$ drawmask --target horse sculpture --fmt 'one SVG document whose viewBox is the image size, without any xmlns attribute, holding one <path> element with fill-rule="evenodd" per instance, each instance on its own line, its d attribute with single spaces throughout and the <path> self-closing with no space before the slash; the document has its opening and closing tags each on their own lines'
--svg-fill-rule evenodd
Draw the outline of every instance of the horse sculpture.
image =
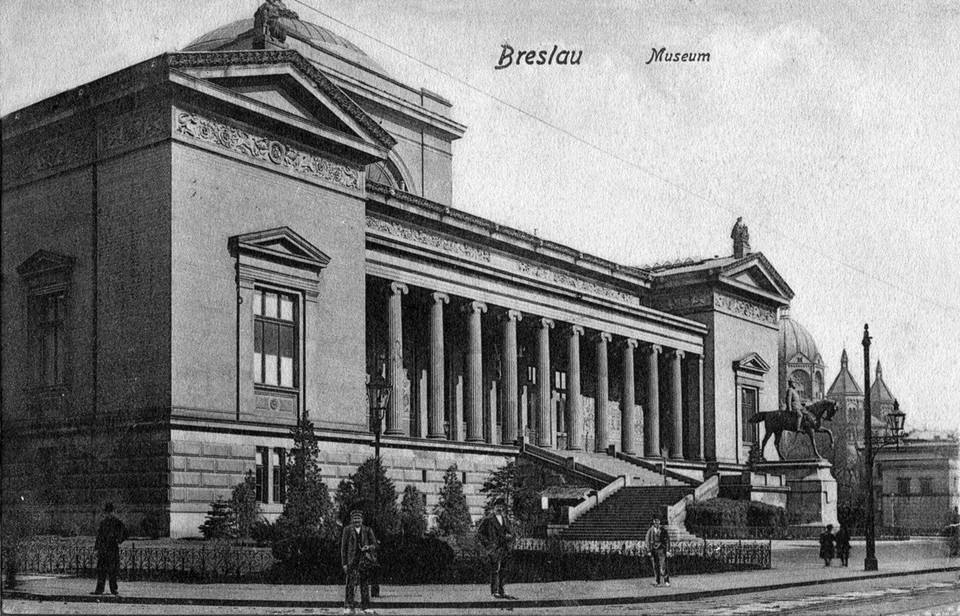
<svg viewBox="0 0 960 616">
<path fill-rule="evenodd" d="M 826 433 L 830 439 L 831 449 L 834 443 L 832 431 L 821 426 L 822 421 L 831 421 L 837 410 L 837 404 L 831 400 L 821 400 L 808 405 L 801 421 L 800 430 L 796 430 L 796 417 L 793 413 L 786 411 L 774 411 L 757 414 L 750 418 L 749 422 L 755 424 L 764 423 L 765 435 L 759 451 L 762 452 L 771 436 L 774 436 L 776 450 L 780 458 L 784 459 L 780 446 L 782 434 L 785 431 L 806 433 L 809 439 L 815 456 L 821 458 L 814 437 L 816 433 Z"/>
</svg>

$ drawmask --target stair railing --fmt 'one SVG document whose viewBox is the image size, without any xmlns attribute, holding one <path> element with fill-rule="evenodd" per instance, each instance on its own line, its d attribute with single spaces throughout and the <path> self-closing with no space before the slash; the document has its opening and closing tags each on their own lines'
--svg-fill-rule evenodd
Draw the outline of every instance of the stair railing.
<svg viewBox="0 0 960 616">
<path fill-rule="evenodd" d="M 578 505 L 569 509 L 567 521 L 567 526 L 571 525 L 578 519 L 599 505 L 611 496 L 621 489 L 630 485 L 632 478 L 628 476 L 622 476 L 617 478 L 609 484 L 601 489 L 591 494 Z"/>
<path fill-rule="evenodd" d="M 594 489 L 602 489 L 616 479 L 616 477 L 593 468 L 576 462 L 574 458 L 561 455 L 549 450 L 526 443 L 524 439 L 518 439 L 520 447 L 520 455 L 534 459 L 542 463 L 549 464 L 579 477 L 584 480 Z"/>
<path fill-rule="evenodd" d="M 688 505 L 694 502 L 716 498 L 719 491 L 719 475 L 712 475 L 698 486 L 692 494 L 688 494 L 678 502 L 666 507 L 666 524 L 675 526 L 679 530 L 684 530 L 685 526 L 686 510 Z"/>
<path fill-rule="evenodd" d="M 615 458 L 662 475 L 667 478 L 688 486 L 693 486 L 698 485 L 697 480 L 677 472 L 664 468 L 662 464 L 651 462 L 635 456 L 618 451 L 614 451 L 612 454 Z"/>
</svg>

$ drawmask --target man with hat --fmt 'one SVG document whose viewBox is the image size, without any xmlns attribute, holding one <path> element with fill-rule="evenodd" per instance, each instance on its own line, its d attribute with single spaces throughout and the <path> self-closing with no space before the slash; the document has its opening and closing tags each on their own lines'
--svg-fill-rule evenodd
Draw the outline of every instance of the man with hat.
<svg viewBox="0 0 960 616">
<path fill-rule="evenodd" d="M 493 512 L 482 520 L 478 529 L 477 536 L 481 545 L 487 552 L 490 571 L 490 581 L 491 593 L 494 598 L 510 598 L 505 594 L 504 583 L 505 565 L 514 541 L 513 531 L 505 512 L 505 505 L 503 500 L 497 500 L 494 505 Z"/>
<path fill-rule="evenodd" d="M 355 587 L 359 584 L 361 597 L 360 609 L 361 613 L 373 613 L 370 607 L 370 575 L 378 565 L 377 555 L 378 543 L 372 529 L 363 524 L 363 510 L 352 510 L 350 516 L 351 524 L 344 528 L 341 543 L 341 560 L 346 579 L 344 615 L 356 613 Z"/>
<path fill-rule="evenodd" d="M 97 583 L 92 595 L 103 595 L 108 577 L 110 590 L 113 595 L 118 596 L 118 575 L 120 563 L 120 554 L 119 545 L 128 538 L 127 530 L 123 522 L 115 515 L 113 503 L 107 502 L 104 507 L 105 516 L 99 527 L 94 550 L 97 554 Z"/>
</svg>

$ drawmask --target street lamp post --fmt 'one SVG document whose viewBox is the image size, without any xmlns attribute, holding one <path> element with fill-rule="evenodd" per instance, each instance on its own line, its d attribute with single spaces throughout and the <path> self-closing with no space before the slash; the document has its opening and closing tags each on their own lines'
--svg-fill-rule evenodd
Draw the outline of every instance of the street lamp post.
<svg viewBox="0 0 960 616">
<path fill-rule="evenodd" d="M 377 523 L 379 512 L 380 441 L 384 416 L 392 393 L 392 387 L 383 374 L 378 371 L 367 383 L 368 400 L 370 408 L 370 415 L 373 422 L 373 428 L 375 439 L 374 510 L 373 518 L 371 522 L 374 527 L 374 531 L 379 534 Z M 375 579 L 372 585 L 371 594 L 375 597 L 379 596 L 379 582 Z"/>
<path fill-rule="evenodd" d="M 868 325 L 865 325 L 862 343 L 864 352 L 864 445 L 866 476 L 867 503 L 865 536 L 866 546 L 864 566 L 865 571 L 878 571 L 878 562 L 875 552 L 875 500 L 873 478 L 874 461 L 876 453 L 885 446 L 894 444 L 899 448 L 904 425 L 905 414 L 900 411 L 898 400 L 894 400 L 894 410 L 883 417 L 887 428 L 882 436 L 874 437 L 872 430 L 872 413 L 870 395 L 870 367 L 869 350 L 871 342 Z"/>
</svg>

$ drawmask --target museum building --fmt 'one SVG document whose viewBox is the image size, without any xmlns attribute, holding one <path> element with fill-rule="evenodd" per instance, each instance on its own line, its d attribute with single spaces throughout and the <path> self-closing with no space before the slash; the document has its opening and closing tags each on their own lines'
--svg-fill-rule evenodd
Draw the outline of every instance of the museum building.
<svg viewBox="0 0 960 616">
<path fill-rule="evenodd" d="M 479 517 L 484 501 L 478 490 L 488 473 L 524 451 L 548 452 L 608 471 L 617 451 L 640 461 L 663 461 L 694 486 L 714 475 L 739 476 L 758 434 L 749 417 L 778 407 L 780 309 L 787 308 L 794 293 L 762 253 L 752 252 L 746 227 L 737 221 L 731 255 L 644 267 L 615 263 L 471 214 L 452 204 L 452 144 L 466 133 L 443 96 L 397 81 L 353 43 L 268 1 L 253 19 L 237 21 L 201 37 L 181 52 L 163 54 L 3 117 L 3 491 L 51 506 L 51 523 L 90 525 L 101 502 L 114 499 L 133 524 L 147 519 L 174 537 L 196 535 L 210 504 L 255 470 L 262 512 L 273 518 L 283 509 L 283 467 L 292 442 L 290 429 L 305 412 L 314 423 L 330 488 L 373 454 L 373 422 L 365 387 L 372 375 L 384 374 L 393 387 L 382 438 L 383 464 L 400 488 L 411 483 L 427 493 L 429 511 L 436 502 L 445 469 L 457 463 L 472 513 Z M 822 359 L 811 379 L 822 396 Z"/>
</svg>

